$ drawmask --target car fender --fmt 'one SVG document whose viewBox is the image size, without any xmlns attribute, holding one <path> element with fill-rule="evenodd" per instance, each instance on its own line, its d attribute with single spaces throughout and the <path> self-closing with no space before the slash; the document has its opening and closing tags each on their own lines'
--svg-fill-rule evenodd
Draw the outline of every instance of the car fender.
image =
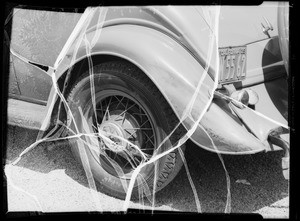
<svg viewBox="0 0 300 221">
<path fill-rule="evenodd" d="M 76 52 L 75 45 L 72 46 L 56 71 L 56 79 L 59 79 L 70 67 L 88 56 L 101 55 L 110 55 L 122 58 L 132 63 L 142 70 L 153 82 L 163 95 L 177 116 L 183 123 L 186 129 L 190 130 L 198 119 L 206 109 L 208 103 L 213 95 L 214 86 L 214 82 L 201 65 L 194 57 L 191 53 L 175 40 L 163 33 L 149 28 L 135 25 L 120 25 L 106 27 L 102 29 L 98 40 L 91 50 L 87 50 L 86 43 L 83 41 Z M 215 152 L 219 152 L 231 154 L 240 153 L 250 153 L 262 151 L 265 148 L 263 144 L 245 129 L 239 119 L 232 117 L 232 113 L 225 111 L 214 102 L 210 106 L 209 110 L 204 115 L 200 124 L 190 138 L 204 148 Z M 48 102 L 49 109 L 53 105 L 57 95 L 53 87 Z M 212 40 L 206 44 L 212 44 L 214 50 L 211 59 L 216 59 L 216 46 Z M 95 36 L 96 32 L 90 32 L 86 36 L 89 42 Z M 215 148 L 221 144 L 222 149 Z"/>
</svg>

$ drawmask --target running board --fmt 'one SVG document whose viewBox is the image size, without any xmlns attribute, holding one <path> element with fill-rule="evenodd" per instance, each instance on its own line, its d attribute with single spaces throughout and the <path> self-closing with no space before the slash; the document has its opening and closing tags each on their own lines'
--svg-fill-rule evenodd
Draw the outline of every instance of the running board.
<svg viewBox="0 0 300 221">
<path fill-rule="evenodd" d="M 47 109 L 45 105 L 40 105 L 19 100 L 9 98 L 8 100 L 7 107 L 7 112 L 8 122 L 6 122 L 10 125 L 18 126 L 31 129 L 38 130 L 40 129 L 44 119 L 45 119 Z"/>
</svg>

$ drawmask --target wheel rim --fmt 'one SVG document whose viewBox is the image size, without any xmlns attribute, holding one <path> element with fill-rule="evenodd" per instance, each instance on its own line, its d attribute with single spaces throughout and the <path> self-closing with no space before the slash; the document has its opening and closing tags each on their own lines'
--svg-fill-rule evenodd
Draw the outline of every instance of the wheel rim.
<svg viewBox="0 0 300 221">
<path fill-rule="evenodd" d="M 106 90 L 96 94 L 96 101 L 95 103 L 96 115 L 94 111 L 92 102 L 88 103 L 86 111 L 88 121 L 94 132 L 99 135 L 98 139 L 100 151 L 100 155 L 96 156 L 96 160 L 106 172 L 118 178 L 129 180 L 133 172 L 136 167 L 143 162 L 147 161 L 153 154 L 157 141 L 157 132 L 153 126 L 154 119 L 149 110 L 146 109 L 138 100 L 124 92 L 116 90 Z M 107 137 L 109 139 L 103 139 L 103 136 Z"/>
</svg>

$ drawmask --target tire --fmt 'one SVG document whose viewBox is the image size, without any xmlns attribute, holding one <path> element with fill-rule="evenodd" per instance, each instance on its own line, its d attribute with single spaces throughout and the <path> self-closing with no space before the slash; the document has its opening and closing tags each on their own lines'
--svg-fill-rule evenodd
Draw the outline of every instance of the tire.
<svg viewBox="0 0 300 221">
<path fill-rule="evenodd" d="M 68 115 L 69 135 L 75 134 L 71 130 L 76 131 L 76 125 L 79 132 L 85 133 L 87 131 L 97 134 L 104 132 L 109 139 L 101 139 L 99 134 L 95 139 L 99 149 L 98 153 L 85 145 L 86 154 L 94 179 L 100 183 L 101 191 L 109 195 L 122 199 L 126 198 L 126 191 L 124 187 L 124 183 L 129 184 L 129 179 L 135 166 L 148 160 L 142 156 L 144 154 L 148 159 L 155 154 L 160 153 L 172 147 L 185 132 L 182 126 L 178 127 L 169 139 L 158 149 L 156 148 L 178 124 L 178 120 L 162 95 L 149 79 L 136 67 L 126 62 L 118 62 L 120 61 L 100 64 L 93 67 L 93 75 L 96 110 L 96 116 L 93 107 L 93 99 L 91 95 L 90 76 L 88 71 L 82 74 L 80 78 L 75 82 L 67 98 L 67 101 L 73 116 Z M 149 196 L 153 193 L 154 179 L 156 179 L 155 193 L 160 190 L 170 183 L 179 171 L 182 166 L 182 160 L 177 149 L 158 160 L 156 166 L 152 163 L 142 168 L 136 181 L 133 188 L 132 197 L 136 199 L 142 196 Z M 82 163 L 80 156 L 80 138 L 76 142 L 71 143 L 73 153 L 78 161 Z M 138 146 L 140 150 L 134 148 L 125 141 L 127 140 Z M 82 123 L 82 114 L 87 124 Z M 88 142 L 88 138 L 82 136 L 83 139 Z M 184 146 L 179 147 L 184 151 Z M 114 141 L 118 145 L 113 145 Z M 142 150 L 143 154 L 139 151 Z"/>
</svg>

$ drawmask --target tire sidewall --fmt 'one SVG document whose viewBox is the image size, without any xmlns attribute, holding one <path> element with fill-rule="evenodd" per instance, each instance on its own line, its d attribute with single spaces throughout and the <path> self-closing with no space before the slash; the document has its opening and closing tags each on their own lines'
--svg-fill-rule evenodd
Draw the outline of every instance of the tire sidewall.
<svg viewBox="0 0 300 221">
<path fill-rule="evenodd" d="M 165 115 L 159 104 L 152 93 L 135 79 L 121 72 L 109 70 L 101 70 L 95 71 L 93 76 L 95 88 L 95 94 L 97 94 L 107 90 L 120 90 L 128 94 L 136 100 L 142 107 L 146 107 L 147 114 L 151 114 L 152 121 L 157 138 L 157 143 L 160 143 L 166 136 L 169 133 L 170 129 L 166 127 L 167 123 Z M 102 190 L 107 193 L 123 198 L 126 196 L 126 192 L 123 187 L 120 179 L 112 175 L 102 168 L 89 148 L 86 147 L 85 149 L 90 167 L 94 177 L 101 185 Z M 78 106 L 85 110 L 91 103 L 90 76 L 86 73 L 79 82 L 75 86 L 70 95 L 68 100 L 69 106 L 76 122 L 78 128 L 82 129 L 81 116 L 78 110 Z M 150 190 L 152 190 L 154 175 L 154 164 L 145 167 L 141 170 L 141 174 L 143 174 L 148 178 L 147 183 L 149 186 Z M 157 167 L 158 173 L 163 167 L 166 159 L 166 155 L 158 160 Z M 72 146 L 72 151 L 77 159 L 81 161 L 78 146 L 78 144 Z M 159 152 L 165 151 L 171 145 L 169 140 L 167 140 L 164 145 L 162 145 Z M 137 184 L 137 180 L 132 194 L 136 197 L 138 195 Z M 70 128 L 75 129 L 74 126 Z"/>
</svg>

